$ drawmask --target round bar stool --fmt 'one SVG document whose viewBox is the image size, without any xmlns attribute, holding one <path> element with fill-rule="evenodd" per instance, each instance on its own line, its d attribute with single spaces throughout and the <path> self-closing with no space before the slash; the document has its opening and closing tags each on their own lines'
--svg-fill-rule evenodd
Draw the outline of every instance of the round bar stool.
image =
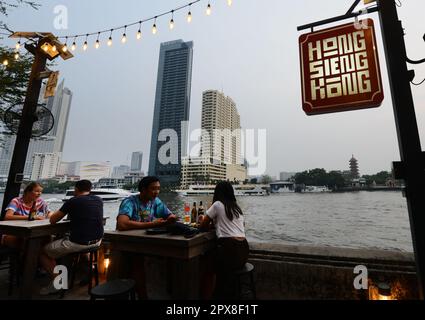
<svg viewBox="0 0 425 320">
<path fill-rule="evenodd" d="M 80 261 L 81 255 L 89 254 L 88 265 L 88 294 L 90 294 L 92 287 L 93 275 L 95 279 L 95 285 L 99 284 L 98 258 L 98 250 L 100 249 L 100 245 L 96 247 L 93 247 L 88 249 L 76 252 L 71 254 L 72 260 L 70 274 L 70 282 L 68 290 L 73 288 L 76 272 L 77 274 L 77 268 Z M 66 290 L 62 290 L 61 294 L 61 298 L 63 298 Z"/>
<path fill-rule="evenodd" d="M 254 266 L 250 263 L 247 262 L 242 269 L 236 271 L 234 274 L 237 278 L 237 288 L 238 298 L 241 299 L 243 298 L 244 290 L 243 292 L 244 287 L 248 289 L 248 291 L 252 296 L 255 301 L 256 297 L 256 291 L 254 279 L 253 275 L 254 271 Z M 243 277 L 246 277 L 249 276 L 249 281 L 248 283 L 244 283 L 241 281 Z"/>
<path fill-rule="evenodd" d="M 90 300 L 102 299 L 109 300 L 135 300 L 135 281 L 131 279 L 115 279 L 102 284 L 95 287 L 91 290 L 90 295 Z"/>
</svg>

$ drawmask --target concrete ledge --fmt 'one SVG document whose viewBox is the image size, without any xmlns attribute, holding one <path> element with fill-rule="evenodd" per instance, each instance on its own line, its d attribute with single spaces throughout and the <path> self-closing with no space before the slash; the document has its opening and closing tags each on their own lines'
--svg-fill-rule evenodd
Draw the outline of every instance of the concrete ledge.
<svg viewBox="0 0 425 320">
<path fill-rule="evenodd" d="M 353 285 L 354 278 L 358 275 L 353 273 L 355 265 L 363 265 L 367 267 L 369 282 L 371 284 L 381 281 L 386 281 L 391 285 L 394 298 L 401 299 L 418 299 L 418 294 L 414 258 L 412 253 L 398 252 L 379 250 L 371 250 L 325 247 L 297 246 L 262 243 L 250 243 L 250 261 L 255 267 L 255 277 L 259 299 L 367 299 L 367 290 L 356 290 Z"/>
</svg>

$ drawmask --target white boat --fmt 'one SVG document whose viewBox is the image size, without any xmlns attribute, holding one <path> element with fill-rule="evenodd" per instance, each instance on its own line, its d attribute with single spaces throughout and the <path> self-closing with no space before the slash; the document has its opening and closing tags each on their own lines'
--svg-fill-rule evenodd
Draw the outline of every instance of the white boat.
<svg viewBox="0 0 425 320">
<path fill-rule="evenodd" d="M 277 181 L 279 182 L 274 182 L 270 183 L 270 187 L 271 193 L 286 193 L 295 192 L 295 184 L 294 182 L 284 181 Z"/>
<path fill-rule="evenodd" d="M 265 196 L 269 194 L 267 190 L 264 186 L 258 185 L 233 185 L 235 196 Z M 175 190 L 179 195 L 186 196 L 214 195 L 215 185 L 191 185 L 186 189 Z"/>
<path fill-rule="evenodd" d="M 139 193 L 132 193 L 127 190 L 117 188 L 105 187 L 100 187 L 102 188 L 92 189 L 90 194 L 98 196 L 104 201 L 112 202 L 114 201 L 118 201 L 130 196 Z M 67 190 L 65 196 L 65 197 L 61 200 L 65 202 L 74 196 L 74 190 Z"/>
<path fill-rule="evenodd" d="M 333 192 L 326 186 L 305 186 L 304 190 L 303 188 L 302 191 L 304 193 L 318 193 L 329 192 Z"/>
</svg>

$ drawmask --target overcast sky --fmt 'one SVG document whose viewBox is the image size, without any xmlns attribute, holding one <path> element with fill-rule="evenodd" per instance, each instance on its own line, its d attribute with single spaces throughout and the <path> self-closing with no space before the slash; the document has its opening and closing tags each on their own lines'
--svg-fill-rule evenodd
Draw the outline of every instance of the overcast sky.
<svg viewBox="0 0 425 320">
<path fill-rule="evenodd" d="M 346 170 L 352 154 L 358 159 L 361 175 L 390 169 L 392 162 L 400 159 L 392 106 L 377 13 L 371 15 L 377 27 L 379 50 L 386 99 L 380 108 L 308 117 L 303 111 L 301 105 L 299 59 L 297 26 L 346 13 L 353 0 L 302 0 L 294 1 L 272 0 L 235 0 L 230 8 L 225 0 L 212 1 L 212 16 L 205 16 L 206 0 L 192 6 L 193 22 L 189 25 L 185 19 L 186 11 L 178 12 L 174 18 L 176 25 L 173 31 L 168 30 L 169 16 L 158 18 L 158 34 L 152 35 L 150 22 L 142 26 L 143 40 L 135 40 L 137 26 L 127 29 L 128 41 L 124 46 L 119 41 L 122 31 L 113 33 L 114 43 L 110 49 L 106 45 L 107 34 L 101 38 L 102 47 L 94 50 L 95 37 L 89 38 L 90 49 L 82 53 L 82 39 L 74 58 L 65 62 L 58 60 L 57 68 L 74 95 L 64 150 L 64 160 L 111 161 L 114 165 L 129 164 L 131 152 L 140 150 L 144 153 L 143 168 L 147 171 L 160 43 L 177 39 L 194 42 L 194 53 L 190 121 L 192 129 L 200 127 L 202 92 L 208 89 L 222 90 L 236 102 L 243 128 L 267 129 L 267 174 L 276 175 L 281 171 L 298 171 L 315 168 Z M 58 36 L 93 32 L 123 25 L 150 17 L 188 3 L 182 0 L 131 1 L 80 0 L 42 1 L 42 7 L 37 11 L 26 8 L 15 9 L 6 20 L 14 31 L 50 31 Z M 401 0 L 402 6 L 398 10 L 406 32 L 407 51 L 412 59 L 425 58 L 425 51 L 423 15 L 425 4 L 423 0 Z M 418 124 L 421 140 L 425 141 L 425 85 L 413 88 Z M 55 16 L 54 7 L 64 4 L 68 11 L 68 30 L 54 30 Z M 416 83 L 425 78 L 425 66 L 416 66 Z M 2 40 L 12 46 L 13 42 Z"/>
</svg>

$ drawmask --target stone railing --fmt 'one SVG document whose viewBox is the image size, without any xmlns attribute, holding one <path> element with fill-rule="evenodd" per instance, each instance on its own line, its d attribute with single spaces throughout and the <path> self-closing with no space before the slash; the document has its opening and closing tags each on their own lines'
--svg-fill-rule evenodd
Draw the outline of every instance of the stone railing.
<svg viewBox="0 0 425 320">
<path fill-rule="evenodd" d="M 356 290 L 353 284 L 355 276 L 354 268 L 359 265 L 367 266 L 369 283 L 373 285 L 379 282 L 384 281 L 391 286 L 391 297 L 397 299 L 418 299 L 417 282 L 413 253 L 373 250 L 352 249 L 328 247 L 317 247 L 260 243 L 250 243 L 250 255 L 249 260 L 255 267 L 255 279 L 258 299 L 368 299 L 368 290 Z"/>
</svg>

